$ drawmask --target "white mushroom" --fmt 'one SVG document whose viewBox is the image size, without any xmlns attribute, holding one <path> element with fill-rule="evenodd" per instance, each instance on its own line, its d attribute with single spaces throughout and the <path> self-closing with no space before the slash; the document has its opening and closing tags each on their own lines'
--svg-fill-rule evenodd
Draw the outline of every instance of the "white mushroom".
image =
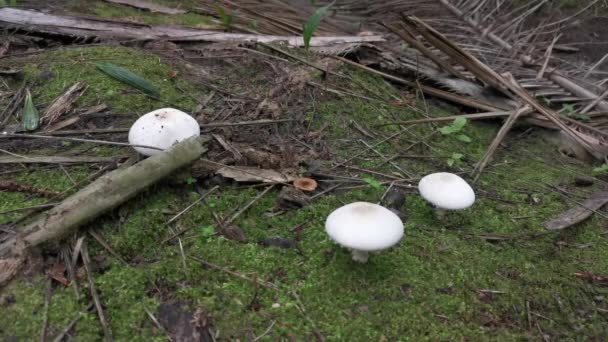
<svg viewBox="0 0 608 342">
<path fill-rule="evenodd" d="M 469 184 L 463 179 L 457 175 L 451 173 L 441 172 L 427 175 L 421 179 L 418 185 L 418 189 L 422 197 L 437 208 L 437 215 L 442 216 L 445 210 L 457 210 L 470 207 L 475 202 L 475 193 Z"/>
<path fill-rule="evenodd" d="M 382 206 L 376 204 L 364 202 L 356 202 L 341 207 L 332 212 L 327 218 L 325 225 L 326 231 L 332 240 L 344 247 L 352 249 L 352 260 L 364 263 L 368 261 L 369 253 L 384 250 L 398 243 L 404 233 L 404 227 L 400 218 L 390 210 Z"/>
<path fill-rule="evenodd" d="M 179 110 L 171 108 L 164 108 L 153 111 L 142 116 L 133 124 L 129 131 L 128 140 L 131 145 L 140 145 L 133 147 L 140 153 L 147 156 L 151 156 L 159 153 L 169 148 L 176 143 L 193 136 L 200 136 L 200 127 L 196 120 L 191 116 Z M 159 148 L 159 150 L 142 147 L 140 146 L 147 146 Z"/>
</svg>

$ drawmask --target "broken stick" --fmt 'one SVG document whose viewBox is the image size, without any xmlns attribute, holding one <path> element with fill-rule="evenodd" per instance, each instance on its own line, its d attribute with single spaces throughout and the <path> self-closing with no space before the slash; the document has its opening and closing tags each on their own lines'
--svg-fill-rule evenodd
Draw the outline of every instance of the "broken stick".
<svg viewBox="0 0 608 342">
<path fill-rule="evenodd" d="M 192 137 L 181 142 L 165 152 L 149 158 L 128 168 L 116 170 L 101 177 L 83 189 L 66 199 L 58 205 L 22 229 L 19 234 L 0 244 L 0 256 L 15 255 L 22 255 L 27 248 L 39 245 L 49 240 L 61 238 L 83 224 L 123 203 L 146 188 L 180 168 L 199 158 L 206 150 L 203 139 L 199 137 Z"/>
</svg>

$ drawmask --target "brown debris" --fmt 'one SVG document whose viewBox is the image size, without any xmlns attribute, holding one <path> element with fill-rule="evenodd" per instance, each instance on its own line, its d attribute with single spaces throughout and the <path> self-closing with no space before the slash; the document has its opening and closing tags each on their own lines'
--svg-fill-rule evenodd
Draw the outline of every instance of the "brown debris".
<svg viewBox="0 0 608 342">
<path fill-rule="evenodd" d="M 597 284 L 601 286 L 607 286 L 608 288 L 608 276 L 598 275 L 591 272 L 578 272 L 573 274 L 575 275 L 575 276 L 596 284 Z"/>
<path fill-rule="evenodd" d="M 50 277 L 65 286 L 69 286 L 70 282 L 66 277 L 65 275 L 66 271 L 66 268 L 65 263 L 59 262 L 51 266 L 46 272 Z"/>
<path fill-rule="evenodd" d="M 247 237 L 244 231 L 239 227 L 233 224 L 229 223 L 229 224 L 222 225 L 218 231 L 218 233 L 227 238 L 228 239 L 243 243 L 247 243 Z"/>
<path fill-rule="evenodd" d="M 21 192 L 26 193 L 46 196 L 51 197 L 59 195 L 59 192 L 57 192 L 45 189 L 37 188 L 30 185 L 20 184 L 14 181 L 8 180 L 0 180 L 0 191 Z"/>
<path fill-rule="evenodd" d="M 211 321 L 208 313 L 199 307 L 192 311 L 190 303 L 175 301 L 162 303 L 158 308 L 157 313 L 158 321 L 169 335 L 172 341 L 197 342 L 210 342 L 214 340 L 210 330 Z"/>
<path fill-rule="evenodd" d="M 248 162 L 259 167 L 269 169 L 280 169 L 284 163 L 281 157 L 277 156 L 276 154 L 251 147 L 245 147 L 240 149 L 240 153 L 246 158 Z"/>
<path fill-rule="evenodd" d="M 61 115 L 67 113 L 71 110 L 73 105 L 80 96 L 82 96 L 88 87 L 87 82 L 77 82 L 66 90 L 63 94 L 56 98 L 47 108 L 42 116 L 42 120 L 46 123 L 47 129 L 57 121 Z"/>
<path fill-rule="evenodd" d="M 281 190 L 278 196 L 277 201 L 277 207 L 283 209 L 295 209 L 303 207 L 307 205 L 310 201 L 310 197 L 300 190 L 294 187 L 288 186 L 284 186 Z"/>
</svg>

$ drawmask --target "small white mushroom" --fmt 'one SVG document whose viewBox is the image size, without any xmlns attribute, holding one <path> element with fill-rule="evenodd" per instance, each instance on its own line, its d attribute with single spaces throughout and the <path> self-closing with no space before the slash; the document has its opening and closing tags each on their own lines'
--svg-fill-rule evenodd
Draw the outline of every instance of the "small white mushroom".
<svg viewBox="0 0 608 342">
<path fill-rule="evenodd" d="M 142 116 L 133 124 L 129 131 L 128 140 L 131 145 L 140 145 L 133 147 L 140 153 L 147 156 L 151 156 L 159 153 L 169 148 L 175 144 L 190 137 L 200 135 L 200 127 L 196 120 L 191 116 L 179 110 L 171 108 L 164 108 L 153 111 Z M 142 147 L 139 146 L 147 146 L 159 148 L 159 150 Z"/>
<path fill-rule="evenodd" d="M 456 210 L 468 208 L 475 202 L 475 193 L 469 184 L 463 179 L 457 175 L 451 173 L 441 172 L 427 175 L 421 179 L 418 185 L 418 189 L 422 197 L 436 207 L 438 216 L 443 216 L 445 210 Z"/>
<path fill-rule="evenodd" d="M 382 206 L 376 204 L 365 202 L 356 202 L 341 207 L 335 210 L 327 217 L 325 225 L 326 231 L 332 240 L 342 246 L 352 250 L 352 260 L 364 263 L 368 260 L 369 252 L 375 252 L 387 249 L 399 242 L 404 233 L 404 227 L 400 218 L 390 210 Z"/>
</svg>

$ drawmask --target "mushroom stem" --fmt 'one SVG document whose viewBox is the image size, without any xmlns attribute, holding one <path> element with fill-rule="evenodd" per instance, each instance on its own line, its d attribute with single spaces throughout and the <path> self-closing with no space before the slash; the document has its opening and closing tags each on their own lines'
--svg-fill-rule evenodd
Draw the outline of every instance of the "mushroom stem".
<svg viewBox="0 0 608 342">
<path fill-rule="evenodd" d="M 435 215 L 438 220 L 442 220 L 445 216 L 447 211 L 446 209 L 439 208 L 435 208 L 434 213 L 435 211 Z"/>
<path fill-rule="evenodd" d="M 357 250 L 353 249 L 352 252 L 352 260 L 362 263 L 366 263 L 369 257 L 369 253 L 365 251 Z"/>
</svg>

